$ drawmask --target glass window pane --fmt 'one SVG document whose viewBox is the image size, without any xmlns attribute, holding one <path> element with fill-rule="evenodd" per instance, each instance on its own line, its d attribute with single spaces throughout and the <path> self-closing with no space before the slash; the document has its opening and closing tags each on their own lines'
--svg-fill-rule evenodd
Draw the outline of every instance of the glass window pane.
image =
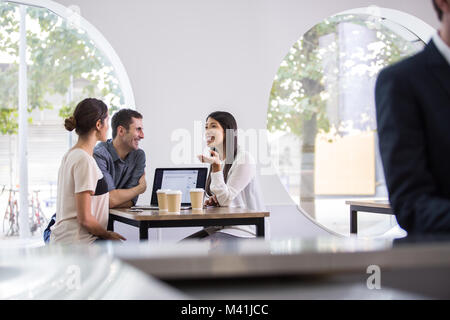
<svg viewBox="0 0 450 320">
<path fill-rule="evenodd" d="M 394 22 L 364 14 L 346 14 L 331 17 L 314 26 L 295 43 L 281 63 L 274 80 L 269 103 L 267 127 L 269 131 L 271 157 L 284 186 L 294 201 L 319 223 L 341 234 L 349 234 L 349 208 L 345 201 L 355 199 L 388 199 L 381 162 L 378 154 L 374 94 L 375 81 L 381 69 L 420 50 L 425 45 L 414 33 Z M 391 228 L 392 216 L 373 215 L 361 215 L 358 233 L 369 235 Z"/>
<path fill-rule="evenodd" d="M 124 106 L 124 95 L 115 70 L 112 64 L 86 31 L 62 17 L 45 8 L 40 7 L 26 6 L 27 12 L 26 20 L 27 30 L 27 74 L 29 113 L 28 146 L 28 161 L 30 197 L 33 190 L 41 190 L 40 200 L 47 216 L 54 213 L 57 174 L 62 156 L 77 139 L 64 129 L 63 119 L 71 114 L 77 103 L 88 96 L 104 100 L 112 112 Z M 0 7 L 0 192 L 3 185 L 17 187 L 18 180 L 17 163 L 17 156 L 18 141 L 17 137 L 18 107 L 19 30 L 20 17 L 18 4 L 2 1 Z M 0 213 L 3 217 L 7 201 L 7 191 L 0 196 Z"/>
</svg>

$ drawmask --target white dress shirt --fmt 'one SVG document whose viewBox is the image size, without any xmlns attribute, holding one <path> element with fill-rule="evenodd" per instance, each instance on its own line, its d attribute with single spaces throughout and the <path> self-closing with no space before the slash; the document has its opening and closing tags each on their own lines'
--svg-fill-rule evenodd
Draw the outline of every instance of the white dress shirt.
<svg viewBox="0 0 450 320">
<path fill-rule="evenodd" d="M 449 64 L 450 66 L 450 47 L 443 41 L 438 32 L 437 32 L 433 35 L 432 39 L 438 50 L 444 57 Z"/>
<path fill-rule="evenodd" d="M 210 189 L 215 195 L 220 206 L 227 207 L 235 207 L 244 208 L 261 211 L 265 210 L 261 194 L 256 167 L 256 163 L 252 156 L 247 152 L 238 147 L 237 155 L 228 173 L 227 181 L 225 184 L 223 170 L 218 172 L 211 172 L 211 180 Z M 255 226 L 227 226 L 219 231 L 241 237 L 255 237 L 256 233 Z M 218 230 L 216 229 L 207 228 L 207 232 Z"/>
</svg>

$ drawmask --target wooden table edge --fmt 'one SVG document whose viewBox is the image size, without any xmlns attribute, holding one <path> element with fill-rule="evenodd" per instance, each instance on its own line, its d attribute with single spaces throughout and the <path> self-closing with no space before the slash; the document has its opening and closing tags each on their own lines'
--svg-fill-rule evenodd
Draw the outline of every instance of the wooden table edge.
<svg viewBox="0 0 450 320">
<path fill-rule="evenodd" d="M 110 209 L 109 214 L 132 220 L 139 221 L 162 221 L 191 220 L 201 220 L 228 219 L 247 219 L 264 218 L 270 216 L 270 212 L 255 212 L 231 213 L 208 213 L 202 214 L 196 213 L 192 214 L 192 213 L 169 214 L 164 214 L 160 215 L 158 211 L 147 211 L 149 213 L 145 214 L 146 211 L 141 212 L 127 212 L 123 210 L 114 209 Z M 151 212 L 158 213 L 157 215 L 150 215 Z"/>
<path fill-rule="evenodd" d="M 380 203 L 365 201 L 346 201 L 345 204 L 353 206 L 365 207 L 382 208 L 391 209 L 390 203 Z"/>
</svg>

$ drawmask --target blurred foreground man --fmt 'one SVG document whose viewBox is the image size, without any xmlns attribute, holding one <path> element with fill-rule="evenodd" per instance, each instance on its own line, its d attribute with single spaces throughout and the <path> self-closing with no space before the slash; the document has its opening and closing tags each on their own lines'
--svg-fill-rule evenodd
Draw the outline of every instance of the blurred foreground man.
<svg viewBox="0 0 450 320">
<path fill-rule="evenodd" d="M 390 201 L 400 226 L 410 234 L 439 233 L 450 233 L 450 0 L 434 0 L 433 5 L 441 22 L 439 29 L 423 51 L 383 70 L 377 80 L 375 96 L 380 149 Z"/>
</svg>

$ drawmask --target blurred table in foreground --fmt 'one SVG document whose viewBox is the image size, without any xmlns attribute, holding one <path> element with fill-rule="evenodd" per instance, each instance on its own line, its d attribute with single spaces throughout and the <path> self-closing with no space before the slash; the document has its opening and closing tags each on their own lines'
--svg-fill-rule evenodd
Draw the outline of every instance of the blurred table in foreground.
<svg viewBox="0 0 450 320">
<path fill-rule="evenodd" d="M 83 246 L 67 247 L 52 246 L 36 248 L 17 249 L 8 245 L 10 241 L 6 240 L 0 243 L 0 300 L 22 300 L 26 299 L 49 300 L 81 300 L 139 299 L 159 299 L 163 300 L 186 299 L 186 295 L 158 280 L 149 276 L 112 256 L 108 252 L 107 247 L 92 246 L 88 247 Z"/>
<path fill-rule="evenodd" d="M 203 242 L 193 242 L 174 244 L 141 244 L 137 247 L 115 246 L 113 255 L 146 273 L 164 281 L 194 297 L 226 299 L 254 299 L 255 297 L 263 299 L 314 299 L 318 298 L 333 299 L 383 299 L 450 298 L 450 242 L 410 243 L 398 244 L 391 240 L 366 240 L 353 237 L 345 238 L 292 239 L 266 241 L 253 239 L 217 243 Z M 380 270 L 381 290 L 371 289 L 368 281 L 374 270 Z"/>
<path fill-rule="evenodd" d="M 99 245 L 83 246 L 50 246 L 24 249 L 8 248 L 7 241 L 0 243 L 0 299 L 183 299 L 187 297 L 205 299 L 411 299 L 450 298 L 450 242 L 446 236 L 438 241 L 434 238 L 389 240 L 385 239 L 335 238 L 329 238 L 264 240 L 260 239 L 246 239 L 223 242 L 201 241 L 188 241 L 180 243 L 122 243 L 104 242 Z M 75 277 L 81 275 L 78 290 Z"/>
</svg>

